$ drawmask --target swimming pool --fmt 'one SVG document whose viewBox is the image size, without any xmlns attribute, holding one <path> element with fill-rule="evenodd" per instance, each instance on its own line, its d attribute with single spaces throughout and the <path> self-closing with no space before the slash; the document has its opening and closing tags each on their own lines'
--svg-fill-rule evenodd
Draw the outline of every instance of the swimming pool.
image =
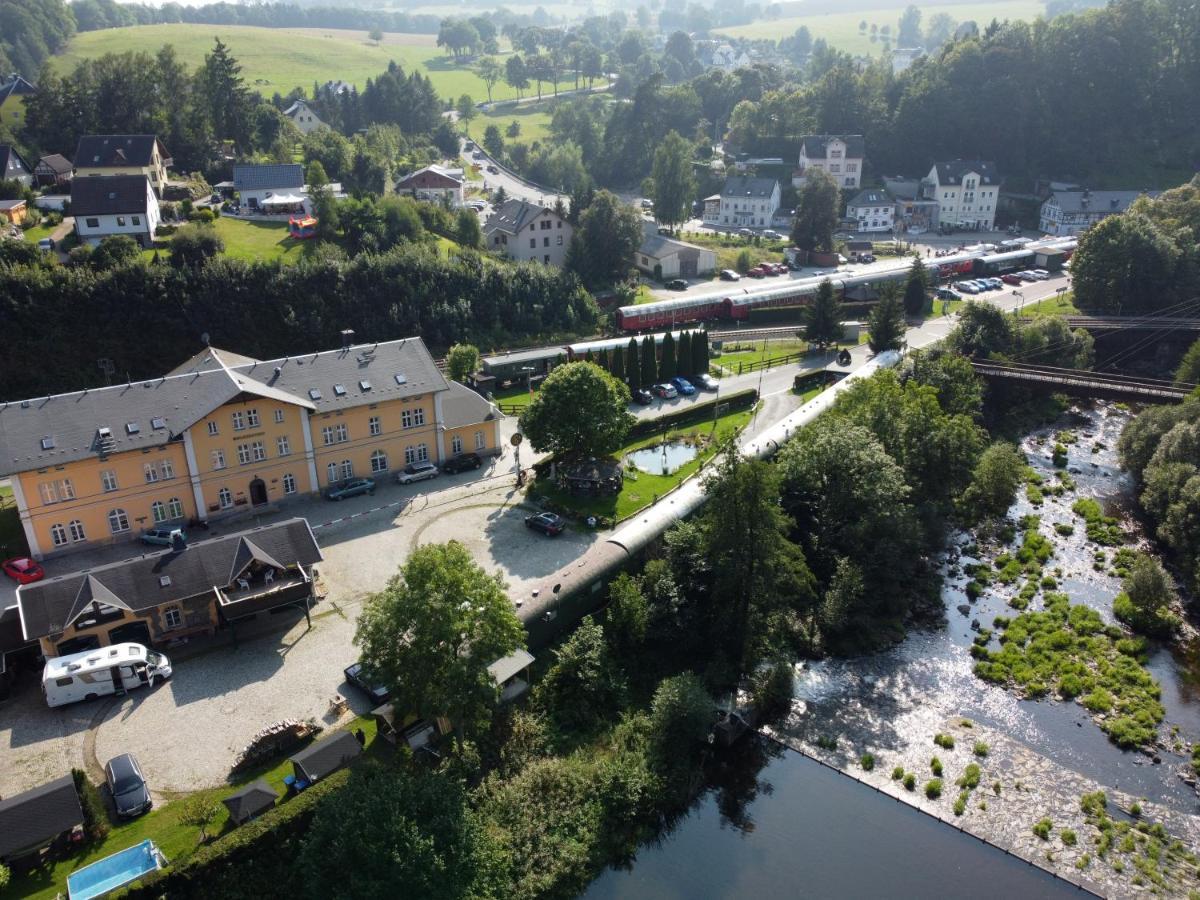
<svg viewBox="0 0 1200 900">
<path fill-rule="evenodd" d="M 75 871 L 68 878 L 68 895 L 71 900 L 91 900 L 127 884 L 146 874 L 166 865 L 167 861 L 152 841 L 148 839 L 142 842 Z"/>
</svg>

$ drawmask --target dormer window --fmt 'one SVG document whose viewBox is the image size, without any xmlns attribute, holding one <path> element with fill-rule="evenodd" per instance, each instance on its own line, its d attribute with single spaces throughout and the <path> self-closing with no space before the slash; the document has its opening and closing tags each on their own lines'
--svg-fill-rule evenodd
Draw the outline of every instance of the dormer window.
<svg viewBox="0 0 1200 900">
<path fill-rule="evenodd" d="M 135 422 L 131 422 L 124 425 L 128 435 L 132 435 L 136 434 L 140 432 L 140 425 Z"/>
<path fill-rule="evenodd" d="M 406 384 L 406 376 L 400 373 L 396 373 L 394 377 L 397 384 L 402 385 Z"/>
<path fill-rule="evenodd" d="M 361 390 L 365 392 L 371 390 L 372 386 L 370 381 L 364 379 L 359 381 L 359 386 Z"/>
<path fill-rule="evenodd" d="M 51 436 L 45 436 L 40 440 L 42 450 L 49 450 L 55 448 L 55 439 Z"/>
<path fill-rule="evenodd" d="M 334 387 L 335 395 L 340 397 L 346 395 L 346 391 L 345 387 L 341 384 L 335 384 Z"/>
<path fill-rule="evenodd" d="M 320 390 L 315 388 L 313 388 L 308 391 L 309 398 L 314 401 L 322 399 L 322 394 Z"/>
<path fill-rule="evenodd" d="M 166 423 L 164 417 L 155 417 L 151 419 L 152 428 L 156 430 L 165 428 Z"/>
</svg>

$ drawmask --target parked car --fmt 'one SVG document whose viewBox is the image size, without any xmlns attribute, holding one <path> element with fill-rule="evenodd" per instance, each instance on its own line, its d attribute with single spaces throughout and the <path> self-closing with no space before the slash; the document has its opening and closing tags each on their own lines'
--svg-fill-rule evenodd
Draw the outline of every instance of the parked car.
<svg viewBox="0 0 1200 900">
<path fill-rule="evenodd" d="M 1031 271 L 1026 270 L 1017 273 L 1018 277 L 1024 282 L 1032 282 L 1038 280 L 1036 277 Z"/>
<path fill-rule="evenodd" d="M 718 381 L 711 375 L 705 373 L 691 377 L 690 381 L 697 388 L 707 391 L 717 391 L 719 387 Z"/>
<path fill-rule="evenodd" d="M 678 396 L 678 392 L 673 385 L 666 383 L 660 383 L 654 385 L 652 389 L 655 395 L 662 399 L 673 399 Z"/>
<path fill-rule="evenodd" d="M 565 529 L 566 523 L 562 517 L 554 513 L 544 512 L 525 517 L 525 524 L 528 528 L 540 531 L 549 536 L 554 536 L 559 534 Z"/>
<path fill-rule="evenodd" d="M 38 249 L 44 252 L 51 252 L 55 250 L 56 242 L 51 238 L 48 237 L 38 240 Z"/>
<path fill-rule="evenodd" d="M 1005 283 L 1011 285 L 1020 285 L 1022 282 L 1021 278 L 1015 273 L 1009 273 L 1001 276 L 1001 280 Z"/>
<path fill-rule="evenodd" d="M 2 567 L 5 574 L 20 584 L 26 584 L 41 580 L 45 577 L 44 570 L 38 562 L 26 557 L 15 557 L 3 562 Z"/>
<path fill-rule="evenodd" d="M 361 478 L 347 480 L 328 488 L 325 495 L 328 500 L 339 501 L 364 494 L 373 495 L 375 488 L 375 483 L 370 479 Z"/>
<path fill-rule="evenodd" d="M 990 289 L 1002 289 L 1004 283 L 1001 278 L 995 277 L 990 277 L 984 280 Z"/>
<path fill-rule="evenodd" d="M 453 457 L 446 461 L 442 466 L 442 472 L 449 474 L 454 474 L 473 469 L 479 469 L 482 464 L 482 460 L 479 455 L 473 452 L 466 452 Z"/>
<path fill-rule="evenodd" d="M 631 392 L 632 401 L 637 404 L 645 406 L 650 405 L 653 401 L 653 395 L 648 389 L 640 388 Z"/>
<path fill-rule="evenodd" d="M 724 281 L 736 282 L 740 280 L 741 276 L 739 273 L 731 269 L 725 269 L 720 272 L 720 279 Z"/>
<path fill-rule="evenodd" d="M 157 527 L 146 530 L 141 536 L 141 541 L 146 544 L 160 546 L 172 546 L 174 534 L 178 533 L 181 539 L 186 543 L 187 537 L 186 533 L 178 528 L 162 527 Z"/>
<path fill-rule="evenodd" d="M 105 766 L 106 781 L 113 798 L 117 816 L 125 818 L 133 818 L 150 810 L 153 804 L 148 787 L 139 765 L 133 754 L 126 753 L 111 759 Z"/>
<path fill-rule="evenodd" d="M 747 271 L 746 275 L 752 278 L 759 279 L 764 278 L 768 272 L 760 265 L 752 268 Z"/>
<path fill-rule="evenodd" d="M 970 294 L 975 294 L 979 293 L 979 289 L 972 281 L 961 281 L 956 284 L 957 290 L 963 293 Z"/>
<path fill-rule="evenodd" d="M 486 202 L 481 200 L 468 200 L 465 205 L 469 208 L 476 211 L 483 211 L 486 207 Z"/>
<path fill-rule="evenodd" d="M 653 201 L 647 198 L 642 198 L 640 201 L 641 208 L 645 210 L 652 210 L 654 207 Z"/>
<path fill-rule="evenodd" d="M 843 254 L 838 254 L 837 259 L 839 265 L 845 265 L 849 262 Z"/>
<path fill-rule="evenodd" d="M 741 228 L 737 230 L 737 235 L 746 238 L 750 238 L 754 237 L 754 231 L 748 228 Z"/>
<path fill-rule="evenodd" d="M 1042 269 L 1035 269 L 1030 271 L 1030 274 L 1034 276 L 1038 280 L 1047 280 L 1049 277 L 1049 271 Z"/>
<path fill-rule="evenodd" d="M 777 275 L 787 275 L 790 271 L 789 266 L 785 263 L 777 262 L 775 263 L 771 263 Z"/>
<path fill-rule="evenodd" d="M 950 288 L 945 287 L 937 288 L 936 297 L 943 300 L 956 300 L 961 299 L 960 295 Z"/>
<path fill-rule="evenodd" d="M 398 484 L 405 485 L 428 479 L 436 478 L 440 472 L 434 463 L 427 461 L 421 461 L 408 464 L 404 469 L 397 473 L 395 479 Z"/>
<path fill-rule="evenodd" d="M 382 685 L 372 684 L 366 679 L 362 663 L 357 662 L 345 668 L 344 672 L 347 682 L 364 692 L 377 706 L 384 704 L 390 699 L 390 691 Z"/>
<path fill-rule="evenodd" d="M 782 240 L 782 235 L 775 231 L 770 229 L 762 231 L 762 236 L 767 239 L 774 240 Z"/>
<path fill-rule="evenodd" d="M 677 278 L 678 279 L 673 279 L 666 282 L 665 287 L 670 290 L 687 290 L 688 284 L 686 280 Z"/>
<path fill-rule="evenodd" d="M 476 150 L 472 152 L 472 158 L 476 160 L 481 160 L 485 158 L 485 154 L 480 150 Z"/>
<path fill-rule="evenodd" d="M 500 172 L 499 168 L 495 164 L 490 164 L 486 167 L 486 171 L 490 174 L 498 175 Z"/>
<path fill-rule="evenodd" d="M 686 379 L 680 376 L 677 376 L 671 379 L 671 384 L 675 387 L 679 394 L 686 396 L 690 396 L 696 394 L 696 388 Z"/>
</svg>

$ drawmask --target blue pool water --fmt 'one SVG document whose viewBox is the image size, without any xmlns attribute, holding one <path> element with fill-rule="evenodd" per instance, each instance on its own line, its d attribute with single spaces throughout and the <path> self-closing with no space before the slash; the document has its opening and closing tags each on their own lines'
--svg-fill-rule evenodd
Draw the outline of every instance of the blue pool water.
<svg viewBox="0 0 1200 900">
<path fill-rule="evenodd" d="M 105 858 L 78 870 L 68 877 L 68 893 L 70 900 L 90 900 L 131 882 L 157 868 L 159 855 L 152 841 L 146 840 L 141 843 Z"/>
</svg>

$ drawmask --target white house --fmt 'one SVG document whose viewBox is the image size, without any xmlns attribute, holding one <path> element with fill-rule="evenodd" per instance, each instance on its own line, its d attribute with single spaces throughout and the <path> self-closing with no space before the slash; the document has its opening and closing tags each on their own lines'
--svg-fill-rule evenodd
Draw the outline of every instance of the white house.
<svg viewBox="0 0 1200 900">
<path fill-rule="evenodd" d="M 920 48 L 896 48 L 891 51 L 890 56 L 893 74 L 897 75 L 911 67 L 915 61 L 925 55 L 924 49 Z"/>
<path fill-rule="evenodd" d="M 830 174 L 841 188 L 855 188 L 860 185 L 865 155 L 865 142 L 862 135 L 808 135 L 802 137 L 797 169 L 793 174 L 792 182 L 795 187 L 804 186 L 809 169 L 821 169 Z"/>
<path fill-rule="evenodd" d="M 416 199 L 439 202 L 446 202 L 455 207 L 462 206 L 464 199 L 464 174 L 462 169 L 454 169 L 434 164 L 415 171 L 401 179 L 396 186 L 397 193 L 411 196 Z"/>
<path fill-rule="evenodd" d="M 885 191 L 878 189 L 866 189 L 861 191 L 848 202 L 845 216 L 856 223 L 855 230 L 860 233 L 881 232 L 889 232 L 893 229 L 895 206 L 895 202 Z"/>
<path fill-rule="evenodd" d="M 711 67 L 718 68 L 728 72 L 751 66 L 751 58 L 743 51 L 738 51 L 727 43 L 721 43 L 713 49 L 710 62 Z"/>
<path fill-rule="evenodd" d="M 562 267 L 573 232 L 572 226 L 552 209 L 514 198 L 506 201 L 493 212 L 483 229 L 485 248 L 516 260 L 536 261 Z"/>
<path fill-rule="evenodd" d="M 5 144 L 0 144 L 0 180 L 16 181 L 26 188 L 32 187 L 34 179 L 34 170 L 21 156 L 13 146 Z"/>
<path fill-rule="evenodd" d="M 304 205 L 307 211 L 307 195 L 303 167 L 299 164 L 245 164 L 233 166 L 233 187 L 239 193 L 241 205 L 251 210 L 264 210 L 269 206 L 294 206 Z"/>
<path fill-rule="evenodd" d="M 1039 227 L 1042 233 L 1052 235 L 1077 235 L 1109 216 L 1124 212 L 1139 196 L 1157 197 L 1160 192 L 1156 191 L 1056 191 L 1041 205 Z"/>
<path fill-rule="evenodd" d="M 70 211 L 75 220 L 75 229 L 80 241 L 94 245 L 107 236 L 123 234 L 135 239 L 144 247 L 150 247 L 161 217 L 159 202 L 147 175 L 111 175 L 113 176 L 75 178 L 71 183 L 71 198 Z"/>
<path fill-rule="evenodd" d="M 746 227 L 760 229 L 770 227 L 774 213 L 780 206 L 781 189 L 777 180 L 769 178 L 744 176 L 730 176 L 726 181 L 719 196 L 719 203 L 705 202 L 704 223 L 734 228 Z"/>
<path fill-rule="evenodd" d="M 328 127 L 303 99 L 298 99 L 282 112 L 288 117 L 302 134 L 308 134 L 318 129 Z"/>
<path fill-rule="evenodd" d="M 993 163 L 989 161 L 961 159 L 934 164 L 926 180 L 938 205 L 937 220 L 934 225 L 986 231 L 993 230 L 1001 180 Z"/>
<path fill-rule="evenodd" d="M 645 223 L 643 240 L 636 255 L 637 268 L 654 277 L 663 279 L 696 277 L 713 272 L 716 267 L 716 255 L 714 251 L 659 234 L 654 223 Z"/>
</svg>

